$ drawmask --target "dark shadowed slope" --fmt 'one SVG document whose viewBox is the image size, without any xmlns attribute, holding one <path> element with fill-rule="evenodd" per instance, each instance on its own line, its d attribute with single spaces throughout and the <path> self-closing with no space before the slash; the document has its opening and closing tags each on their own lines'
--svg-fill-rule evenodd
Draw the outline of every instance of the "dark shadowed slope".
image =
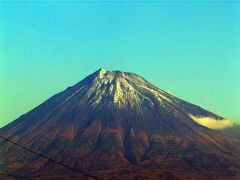
<svg viewBox="0 0 240 180">
<path fill-rule="evenodd" d="M 240 125 L 239 124 L 235 124 L 237 125 L 234 125 L 230 127 L 225 128 L 221 130 L 220 131 L 225 134 L 231 137 L 237 138 L 240 139 Z"/>
<path fill-rule="evenodd" d="M 222 118 L 199 107 L 179 99 L 165 92 L 151 84 L 136 74 L 100 69 L 77 84 L 54 96 L 42 104 L 0 130 L 0 134 L 31 149 L 77 169 L 85 170 L 107 179 L 115 176 L 119 179 L 136 179 L 136 176 L 145 176 L 151 179 L 157 179 L 161 177 L 165 179 L 182 178 L 182 179 L 209 176 L 220 178 L 236 177 L 240 170 L 240 141 L 204 127 L 193 121 L 189 115 L 198 116 L 209 116 L 221 120 Z M 56 179 L 62 179 L 66 178 L 77 179 L 80 175 L 34 155 L 4 141 L 0 141 L 0 170 L 33 177 Z"/>
</svg>

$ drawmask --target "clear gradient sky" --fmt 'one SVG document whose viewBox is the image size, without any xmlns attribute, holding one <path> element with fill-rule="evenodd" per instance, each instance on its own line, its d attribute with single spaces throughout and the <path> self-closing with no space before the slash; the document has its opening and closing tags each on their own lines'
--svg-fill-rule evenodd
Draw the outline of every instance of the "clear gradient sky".
<svg viewBox="0 0 240 180">
<path fill-rule="evenodd" d="M 10 122 L 38 105 L 53 95 L 78 82 L 101 67 L 110 70 L 118 70 L 132 72 L 139 74 L 160 88 L 178 97 L 203 107 L 215 113 L 228 117 L 240 118 L 240 2 L 137 2 L 83 2 L 0 2 L 0 127 Z"/>
</svg>

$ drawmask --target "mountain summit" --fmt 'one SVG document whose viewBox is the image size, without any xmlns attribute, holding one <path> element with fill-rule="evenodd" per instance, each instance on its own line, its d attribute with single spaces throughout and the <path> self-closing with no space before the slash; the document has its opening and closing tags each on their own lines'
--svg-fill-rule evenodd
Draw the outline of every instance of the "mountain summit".
<svg viewBox="0 0 240 180">
<path fill-rule="evenodd" d="M 202 108 L 177 98 L 158 88 L 136 74 L 118 71 L 108 71 L 104 69 L 100 69 L 75 85 L 52 97 L 48 100 L 0 130 L 1 135 L 44 155 L 74 168 L 84 170 L 103 178 L 110 179 L 148 179 L 187 179 L 202 178 L 207 176 L 219 179 L 236 178 L 240 173 L 240 141 L 204 127 L 195 122 L 191 117 L 195 116 L 210 117 L 221 120 L 222 118 Z M 4 141 L 0 141 L 0 170 L 16 173 L 34 178 L 65 179 L 78 179 L 82 176 L 58 166 L 51 162 Z"/>
</svg>

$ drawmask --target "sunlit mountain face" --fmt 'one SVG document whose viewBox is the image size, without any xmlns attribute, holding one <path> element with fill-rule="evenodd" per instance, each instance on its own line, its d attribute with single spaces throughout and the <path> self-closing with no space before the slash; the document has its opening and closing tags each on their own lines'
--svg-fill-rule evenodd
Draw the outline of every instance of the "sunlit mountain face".
<svg viewBox="0 0 240 180">
<path fill-rule="evenodd" d="M 109 71 L 100 69 L 75 85 L 55 95 L 40 105 L 0 130 L 1 135 L 59 162 L 66 164 L 72 168 L 82 170 L 103 179 L 192 179 L 209 177 L 211 179 L 240 179 L 240 141 L 203 126 L 194 121 L 192 117 L 210 117 L 220 121 L 224 119 L 202 108 L 177 98 L 153 85 L 136 74 L 117 71 Z M 83 174 L 75 172 L 14 145 L 6 141 L 0 140 L 0 170 L 6 172 L 36 179 L 92 179 Z"/>
</svg>

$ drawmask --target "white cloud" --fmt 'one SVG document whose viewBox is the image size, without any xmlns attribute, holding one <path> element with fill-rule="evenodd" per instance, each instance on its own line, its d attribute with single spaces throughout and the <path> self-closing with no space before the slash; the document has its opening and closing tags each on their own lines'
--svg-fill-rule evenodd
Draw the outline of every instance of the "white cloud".
<svg viewBox="0 0 240 180">
<path fill-rule="evenodd" d="M 231 127 L 236 124 L 235 123 L 234 119 L 228 119 L 218 120 L 214 118 L 210 117 L 201 117 L 197 116 L 189 115 L 192 119 L 201 125 L 207 127 L 211 129 L 223 129 L 229 127 Z"/>
</svg>

